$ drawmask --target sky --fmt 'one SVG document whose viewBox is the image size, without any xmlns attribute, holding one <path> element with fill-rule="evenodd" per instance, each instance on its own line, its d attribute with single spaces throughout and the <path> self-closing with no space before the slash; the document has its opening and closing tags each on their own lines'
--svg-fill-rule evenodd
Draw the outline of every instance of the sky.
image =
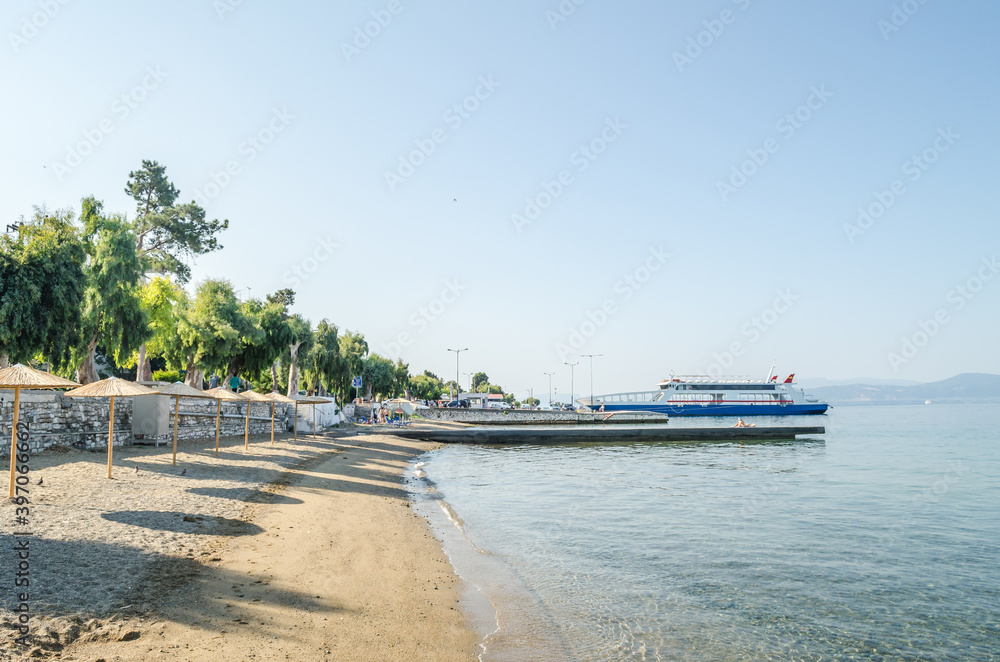
<svg viewBox="0 0 1000 662">
<path fill-rule="evenodd" d="M 877 0 L 813 3 L 749 0 L 673 3 L 632 0 L 508 0 L 502 3 L 396 0 L 337 3 L 206 0 L 122 4 L 99 0 L 8 0 L 0 16 L 3 82 L 0 224 L 12 223 L 38 206 L 79 209 L 81 198 L 94 194 L 109 211 L 135 214 L 123 185 L 144 158 L 159 161 L 182 195 L 230 224 L 219 251 L 196 259 L 193 282 L 224 276 L 247 298 L 290 287 L 296 291 L 295 312 L 365 334 L 372 350 L 448 378 L 468 373 L 481 371 L 516 395 L 547 398 L 550 371 L 557 400 L 590 392 L 601 393 L 649 389 L 672 373 L 765 377 L 772 364 L 801 378 L 939 380 L 964 372 L 999 372 L 1000 278 L 995 190 L 1000 150 L 998 4 L 983 1 Z"/>
</svg>

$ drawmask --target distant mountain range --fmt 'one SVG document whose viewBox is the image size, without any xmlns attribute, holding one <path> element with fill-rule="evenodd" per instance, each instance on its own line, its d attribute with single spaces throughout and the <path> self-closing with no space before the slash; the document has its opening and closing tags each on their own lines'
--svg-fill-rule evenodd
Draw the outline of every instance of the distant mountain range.
<svg viewBox="0 0 1000 662">
<path fill-rule="evenodd" d="M 1000 402 L 1000 375 L 977 373 L 964 373 L 948 379 L 936 382 L 911 385 L 858 383 L 846 385 L 835 385 L 813 388 L 805 387 L 808 393 L 834 405 L 893 404 L 921 404 L 929 400 L 933 403 L 983 403 Z"/>
<path fill-rule="evenodd" d="M 821 377 L 816 378 L 809 378 L 798 380 L 799 386 L 808 390 L 832 386 L 867 385 L 913 386 L 924 383 L 913 380 L 904 380 L 869 378 L 859 378 L 836 380 L 831 380 Z"/>
</svg>

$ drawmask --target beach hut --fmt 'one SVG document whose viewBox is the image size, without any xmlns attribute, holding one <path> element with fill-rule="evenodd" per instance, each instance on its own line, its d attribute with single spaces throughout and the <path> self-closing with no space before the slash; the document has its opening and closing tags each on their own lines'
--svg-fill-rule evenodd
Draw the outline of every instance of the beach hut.
<svg viewBox="0 0 1000 662">
<path fill-rule="evenodd" d="M 277 392 L 273 392 L 265 396 L 272 402 L 271 411 L 271 444 L 274 445 L 274 427 L 275 403 L 296 404 L 296 415 L 297 413 L 297 401 L 294 400 Z M 297 431 L 297 415 L 295 423 Z"/>
<path fill-rule="evenodd" d="M 252 391 L 246 391 L 241 394 L 248 400 L 246 418 L 245 449 L 248 449 L 248 440 L 249 418 L 250 409 L 249 402 L 264 402 L 272 404 L 272 412 L 273 410 L 273 401 L 266 395 L 255 392 L 251 390 Z M 272 417 L 272 442 L 273 440 L 273 415 Z"/>
<path fill-rule="evenodd" d="M 14 388 L 14 403 L 10 463 L 10 499 L 15 497 L 15 475 L 17 436 L 17 427 L 19 418 L 20 392 L 21 388 L 52 389 L 78 387 L 78 383 L 21 364 L 17 364 L 0 370 L 0 388 Z"/>
<path fill-rule="evenodd" d="M 154 390 L 136 383 L 112 377 L 80 387 L 66 393 L 67 397 L 110 397 L 109 433 L 108 444 L 108 479 L 112 478 L 112 465 L 115 397 L 135 397 L 158 394 Z"/>
<path fill-rule="evenodd" d="M 154 387 L 157 392 L 161 394 L 173 397 L 175 401 L 175 407 L 173 441 L 173 465 L 176 466 L 177 462 L 177 449 L 178 423 L 180 416 L 180 398 L 216 399 L 212 395 L 208 395 L 206 392 L 192 387 L 182 383 L 175 383 L 166 385 Z"/>
<path fill-rule="evenodd" d="M 219 440 L 220 428 L 221 406 L 221 401 L 240 402 L 247 402 L 246 398 L 226 388 L 221 387 L 203 392 L 209 396 L 217 399 L 216 436 L 215 453 L 217 458 L 219 453 Z"/>
</svg>

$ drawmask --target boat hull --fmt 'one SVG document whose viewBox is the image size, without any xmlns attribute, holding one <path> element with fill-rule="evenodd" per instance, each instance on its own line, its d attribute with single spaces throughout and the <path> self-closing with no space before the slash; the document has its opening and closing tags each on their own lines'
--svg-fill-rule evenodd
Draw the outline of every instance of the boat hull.
<svg viewBox="0 0 1000 662">
<path fill-rule="evenodd" d="M 663 414 L 671 416 L 784 416 L 826 414 L 829 404 L 821 402 L 819 403 L 785 404 L 729 404 L 725 403 L 715 404 L 666 404 L 652 403 L 648 404 L 626 403 L 603 404 L 605 413 L 630 411 Z"/>
</svg>

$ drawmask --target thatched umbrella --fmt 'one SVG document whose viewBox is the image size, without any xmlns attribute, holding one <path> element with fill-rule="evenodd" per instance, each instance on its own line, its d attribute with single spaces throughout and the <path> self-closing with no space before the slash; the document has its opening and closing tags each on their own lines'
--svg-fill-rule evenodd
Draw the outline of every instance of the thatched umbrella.
<svg viewBox="0 0 1000 662">
<path fill-rule="evenodd" d="M 296 406 L 296 415 L 297 413 L 297 401 L 294 400 L 277 392 L 273 392 L 265 396 L 272 402 L 271 411 L 271 445 L 274 445 L 274 426 L 275 404 L 280 402 L 281 403 L 290 404 L 294 403 Z M 295 423 L 297 431 L 297 417 Z"/>
<path fill-rule="evenodd" d="M 207 399 L 214 399 L 213 396 L 209 395 L 204 391 L 196 389 L 183 383 L 172 384 L 154 387 L 156 391 L 161 394 L 171 396 L 175 399 L 174 431 L 173 436 L 173 465 L 176 466 L 177 462 L 177 449 L 178 423 L 180 414 L 179 403 L 181 397 Z"/>
<path fill-rule="evenodd" d="M 263 402 L 272 403 L 272 410 L 273 408 L 273 401 L 267 396 L 256 392 L 252 391 L 246 391 L 241 394 L 249 401 L 254 402 Z M 248 450 L 249 413 L 250 408 L 248 402 L 246 415 L 247 419 L 247 424 L 245 436 L 245 450 Z M 272 429 L 272 442 L 273 440 L 273 427 Z"/>
<path fill-rule="evenodd" d="M 205 392 L 206 395 L 217 399 L 216 436 L 215 454 L 218 458 L 219 450 L 219 434 L 221 410 L 221 401 L 244 402 L 248 400 L 241 395 L 222 387 L 219 387 Z"/>
<path fill-rule="evenodd" d="M 0 370 L 0 388 L 14 388 L 14 402 L 10 464 L 10 489 L 9 496 L 14 499 L 15 493 L 15 467 L 17 439 L 17 428 L 19 417 L 20 391 L 22 387 L 41 389 L 68 388 L 79 386 L 76 382 L 70 381 L 49 373 L 38 370 L 19 364 Z"/>
<path fill-rule="evenodd" d="M 332 402 L 331 400 L 312 396 L 299 396 L 295 399 L 297 403 L 312 405 L 313 421 L 313 435 L 316 431 L 316 411 L 315 404 L 326 404 Z M 296 408 L 296 425 L 297 423 L 297 406 Z M 296 436 L 297 434 L 297 424 L 296 426 Z"/>
<path fill-rule="evenodd" d="M 109 378 L 80 387 L 66 393 L 67 397 L 110 397 L 110 405 L 108 451 L 108 478 L 112 478 L 112 464 L 115 397 L 133 397 L 158 394 L 154 390 L 136 383 L 116 378 Z"/>
</svg>

